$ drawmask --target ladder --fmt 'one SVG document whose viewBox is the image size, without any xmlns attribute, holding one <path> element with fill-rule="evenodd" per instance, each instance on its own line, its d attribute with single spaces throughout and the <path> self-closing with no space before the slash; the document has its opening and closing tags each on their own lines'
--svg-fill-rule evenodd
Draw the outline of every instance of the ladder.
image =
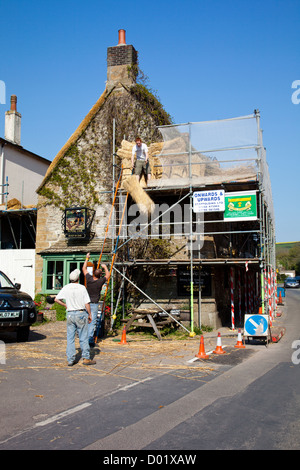
<svg viewBox="0 0 300 470">
<path fill-rule="evenodd" d="M 100 330 L 101 324 L 101 320 L 103 317 L 105 306 L 105 302 L 109 287 L 111 275 L 113 269 L 118 247 L 122 225 L 128 200 L 129 192 L 127 192 L 124 204 L 124 206 L 118 232 L 117 238 L 113 252 L 113 255 L 110 268 L 109 275 L 106 284 L 106 289 L 105 291 L 101 309 L 101 312 L 98 312 L 95 329 L 94 336 L 95 343 L 97 342 Z M 97 268 L 99 268 L 101 261 L 103 251 L 112 214 L 117 194 L 123 171 L 123 166 L 122 166 L 119 179 L 116 186 L 114 197 L 107 226 L 103 245 L 102 250 L 99 257 Z"/>
</svg>

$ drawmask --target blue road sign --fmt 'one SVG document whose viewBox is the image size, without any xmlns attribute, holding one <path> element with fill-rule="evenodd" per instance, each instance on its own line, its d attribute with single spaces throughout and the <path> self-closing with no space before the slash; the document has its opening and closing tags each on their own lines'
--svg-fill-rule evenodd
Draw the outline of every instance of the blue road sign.
<svg viewBox="0 0 300 470">
<path fill-rule="evenodd" d="M 280 296 L 285 297 L 285 288 L 281 287 L 277 287 L 277 297 L 279 297 L 280 292 L 281 294 L 282 295 Z"/>
<path fill-rule="evenodd" d="M 245 315 L 244 331 L 244 335 L 247 336 L 267 336 L 268 332 L 268 315 L 261 315 L 255 314 L 253 315 Z"/>
</svg>

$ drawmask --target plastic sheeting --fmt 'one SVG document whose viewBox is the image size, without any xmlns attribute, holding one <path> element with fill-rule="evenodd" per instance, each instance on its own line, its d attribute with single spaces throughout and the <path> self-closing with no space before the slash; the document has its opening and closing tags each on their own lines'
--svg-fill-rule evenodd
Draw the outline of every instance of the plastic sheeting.
<svg viewBox="0 0 300 470">
<path fill-rule="evenodd" d="M 157 156 L 157 166 L 161 167 L 161 178 L 155 181 L 156 186 L 166 187 L 187 185 L 198 186 L 235 181 L 239 182 L 256 180 L 261 182 L 270 215 L 274 219 L 271 184 L 265 150 L 262 141 L 262 133 L 260 127 L 260 117 L 258 112 L 252 115 L 229 119 L 189 123 L 158 127 L 163 137 L 163 144 L 162 151 Z"/>
</svg>

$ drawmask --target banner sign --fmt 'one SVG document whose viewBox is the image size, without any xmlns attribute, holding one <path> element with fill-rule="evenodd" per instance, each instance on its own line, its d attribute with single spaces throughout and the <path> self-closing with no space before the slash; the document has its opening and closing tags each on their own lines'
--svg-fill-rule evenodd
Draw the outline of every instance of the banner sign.
<svg viewBox="0 0 300 470">
<path fill-rule="evenodd" d="M 206 212 L 216 212 L 225 210 L 224 199 L 224 194 L 225 194 L 224 190 L 212 190 L 208 191 L 198 191 L 193 193 L 193 213 Z"/>
<path fill-rule="evenodd" d="M 225 205 L 224 220 L 229 221 L 252 220 L 257 220 L 257 204 L 256 191 L 244 191 L 242 192 L 237 192 L 225 193 Z"/>
</svg>

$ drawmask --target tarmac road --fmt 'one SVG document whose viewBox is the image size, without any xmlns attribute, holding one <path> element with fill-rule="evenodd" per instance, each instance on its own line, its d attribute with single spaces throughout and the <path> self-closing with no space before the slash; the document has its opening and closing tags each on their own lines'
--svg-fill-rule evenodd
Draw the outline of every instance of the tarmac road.
<svg viewBox="0 0 300 470">
<path fill-rule="evenodd" d="M 1 412 L 0 449 L 95 450 L 122 452 L 208 449 L 299 449 L 299 417 L 300 398 L 298 389 L 300 365 L 292 362 L 292 353 L 297 362 L 297 351 L 292 349 L 293 342 L 299 339 L 300 325 L 299 305 L 300 291 L 287 291 L 282 317 L 274 320 L 274 329 L 284 325 L 286 332 L 279 342 L 266 345 L 261 342 L 246 345 L 244 350 L 234 349 L 238 335 L 222 328 L 222 345 L 228 354 L 219 356 L 210 353 L 208 361 L 195 359 L 199 346 L 199 337 L 183 341 L 130 341 L 128 336 L 128 345 L 120 345 L 114 340 L 104 340 L 96 350 L 97 366 L 83 367 L 80 362 L 72 368 L 65 367 L 65 326 L 59 322 L 38 326 L 32 333 L 30 342 L 21 344 L 6 337 L 6 364 L 0 366 L 1 395 L 7 399 Z M 216 345 L 216 333 L 204 335 L 206 353 L 214 350 Z"/>
</svg>

